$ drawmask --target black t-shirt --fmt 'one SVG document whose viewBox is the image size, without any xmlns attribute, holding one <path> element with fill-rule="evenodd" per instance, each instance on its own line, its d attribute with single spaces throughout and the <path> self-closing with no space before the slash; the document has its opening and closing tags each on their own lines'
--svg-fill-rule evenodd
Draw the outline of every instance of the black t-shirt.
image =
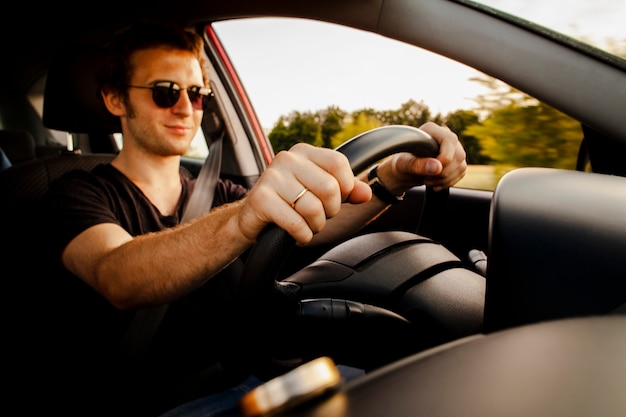
<svg viewBox="0 0 626 417">
<path fill-rule="evenodd" d="M 52 360 L 64 362 L 67 369 L 77 366 L 80 375 L 81 360 L 86 363 L 100 362 L 103 368 L 110 367 L 110 361 L 118 361 L 119 345 L 135 314 L 135 310 L 122 311 L 115 308 L 94 290 L 62 266 L 61 253 L 71 240 L 86 229 L 101 223 L 116 223 L 134 236 L 158 231 L 178 225 L 194 188 L 195 179 L 186 169 L 181 168 L 182 193 L 174 215 L 162 215 L 137 186 L 110 164 L 96 166 L 92 171 L 71 171 L 55 181 L 41 203 L 44 236 L 39 242 L 45 246 L 44 250 L 50 257 L 43 265 L 41 276 L 45 282 L 42 289 L 49 313 L 41 322 L 46 335 L 41 338 L 56 348 L 48 350 L 59 356 Z M 181 364 L 181 368 L 194 365 L 191 358 L 195 355 L 203 355 L 206 345 L 216 341 L 211 341 L 211 321 L 219 327 L 223 317 L 215 317 L 221 310 L 212 301 L 197 301 L 198 295 L 190 294 L 191 303 L 182 307 L 171 305 L 163 327 L 172 331 L 175 339 L 180 339 L 173 352 L 171 342 L 159 352 L 177 367 L 177 356 L 185 355 L 188 363 Z M 214 207 L 243 198 L 249 190 L 231 181 L 219 179 L 217 183 L 213 203 Z M 211 284 L 215 288 L 198 290 L 204 294 L 225 303 L 225 289 L 216 284 Z M 194 326 L 200 325 L 206 317 L 208 324 L 205 335 L 200 334 Z M 206 306 L 206 311 L 196 312 L 197 305 Z M 83 371 L 92 374 L 98 371 L 91 369 Z M 219 237 L 206 237 L 212 240 Z"/>
<path fill-rule="evenodd" d="M 110 164 L 96 166 L 91 172 L 77 170 L 68 173 L 55 182 L 47 196 L 45 204 L 55 222 L 52 223 L 54 240 L 53 248 L 58 250 L 58 256 L 70 241 L 84 230 L 101 223 L 116 223 L 134 236 L 169 228 L 179 224 L 195 184 L 195 180 L 186 169 L 181 168 L 182 193 L 174 215 L 162 215 L 137 186 Z M 216 185 L 213 207 L 245 197 L 247 189 L 230 181 L 219 179 Z"/>
</svg>

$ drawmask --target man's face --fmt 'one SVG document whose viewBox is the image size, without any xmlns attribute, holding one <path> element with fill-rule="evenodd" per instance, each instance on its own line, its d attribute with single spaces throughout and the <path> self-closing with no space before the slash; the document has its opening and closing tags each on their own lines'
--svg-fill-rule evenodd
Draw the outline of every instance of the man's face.
<svg viewBox="0 0 626 417">
<path fill-rule="evenodd" d="M 153 48 L 135 52 L 131 58 L 133 73 L 130 85 L 128 92 L 128 102 L 125 108 L 127 113 L 121 118 L 124 129 L 124 146 L 138 146 L 145 152 L 164 156 L 181 155 L 186 152 L 201 122 L 203 111 L 191 102 L 187 89 L 191 87 L 204 87 L 201 66 L 195 56 L 189 52 L 164 48 Z M 152 87 L 156 84 L 180 86 L 179 99 L 169 108 L 160 107 L 153 99 L 153 93 L 151 89 L 135 87 Z"/>
</svg>

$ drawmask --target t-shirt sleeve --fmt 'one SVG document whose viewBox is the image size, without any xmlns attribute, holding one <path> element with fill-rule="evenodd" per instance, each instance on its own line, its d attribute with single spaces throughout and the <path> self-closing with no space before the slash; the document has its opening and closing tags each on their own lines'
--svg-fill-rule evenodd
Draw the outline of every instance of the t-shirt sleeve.
<svg viewBox="0 0 626 417">
<path fill-rule="evenodd" d="M 247 188 L 228 179 L 219 179 L 216 185 L 216 191 L 213 203 L 213 207 L 215 207 L 231 202 L 239 200 L 243 198 L 247 195 L 249 190 Z"/>
<path fill-rule="evenodd" d="M 47 237 L 54 248 L 60 253 L 72 239 L 90 227 L 104 223 L 120 224 L 110 204 L 110 195 L 97 183 L 98 179 L 91 173 L 84 171 L 74 171 L 66 174 L 53 183 L 50 189 L 42 201 L 41 207 L 43 211 L 42 218 L 46 220 L 44 229 Z"/>
</svg>

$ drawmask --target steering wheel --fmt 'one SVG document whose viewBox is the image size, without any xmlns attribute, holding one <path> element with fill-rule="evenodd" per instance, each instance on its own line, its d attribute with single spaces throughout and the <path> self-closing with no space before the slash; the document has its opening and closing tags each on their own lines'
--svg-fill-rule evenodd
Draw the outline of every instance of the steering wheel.
<svg viewBox="0 0 626 417">
<path fill-rule="evenodd" d="M 287 232 L 275 225 L 269 225 L 261 233 L 249 252 L 240 279 L 238 291 L 242 323 L 248 328 L 248 334 L 256 339 L 271 338 L 270 334 L 264 333 L 272 317 L 281 319 L 279 332 L 287 331 L 291 324 L 285 322 L 285 311 L 291 308 L 289 294 L 298 290 L 292 284 L 277 280 L 280 270 L 295 245 L 295 241 Z M 439 145 L 429 134 L 415 127 L 399 125 L 390 125 L 371 130 L 354 137 L 335 149 L 347 156 L 353 171 L 356 175 L 384 157 L 400 152 L 409 152 L 419 157 L 433 157 L 438 155 Z M 441 205 L 443 197 L 440 192 L 435 193 L 427 188 L 420 224 L 428 222 L 425 217 L 440 210 L 426 210 L 426 206 L 431 204 L 430 195 L 438 194 L 434 202 Z M 262 349 L 264 344 L 254 346 Z M 272 312 L 278 313 L 271 317 Z"/>
</svg>

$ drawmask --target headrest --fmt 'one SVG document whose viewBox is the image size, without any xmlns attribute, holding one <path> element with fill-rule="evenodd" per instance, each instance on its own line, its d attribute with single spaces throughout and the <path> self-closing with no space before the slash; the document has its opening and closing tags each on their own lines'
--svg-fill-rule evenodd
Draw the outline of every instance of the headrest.
<svg viewBox="0 0 626 417">
<path fill-rule="evenodd" d="M 15 164 L 31 160 L 36 159 L 36 151 L 35 140 L 30 132 L 23 130 L 0 130 L 0 146 L 8 158 L 11 164 Z"/>
<path fill-rule="evenodd" d="M 85 44 L 72 44 L 60 49 L 49 66 L 44 95 L 43 120 L 44 125 L 48 128 L 73 133 L 118 133 L 122 131 L 119 120 L 110 114 L 99 98 L 97 74 L 104 61 L 104 51 L 101 47 Z"/>
</svg>

